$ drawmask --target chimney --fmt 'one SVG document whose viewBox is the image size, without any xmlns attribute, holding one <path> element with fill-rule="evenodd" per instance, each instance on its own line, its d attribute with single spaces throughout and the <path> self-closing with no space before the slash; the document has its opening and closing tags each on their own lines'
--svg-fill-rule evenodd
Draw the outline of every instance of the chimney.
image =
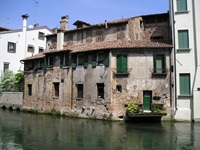
<svg viewBox="0 0 200 150">
<path fill-rule="evenodd" d="M 38 23 L 36 23 L 35 25 L 34 23 L 34 28 L 36 28 L 40 27 Z"/>
<path fill-rule="evenodd" d="M 66 16 L 62 16 L 61 18 L 60 25 L 60 30 L 63 30 L 64 31 L 68 29 L 68 22 L 69 16 L 67 14 Z"/>
<path fill-rule="evenodd" d="M 27 43 L 26 38 L 28 37 L 26 37 L 27 23 L 27 18 L 30 16 L 28 14 L 24 14 L 23 16 L 22 14 L 23 22 L 22 36 L 22 41 L 23 41 L 21 46 L 24 53 L 24 57 L 25 59 L 27 54 L 26 51 L 26 43 L 27 45 L 26 41 Z"/>
<path fill-rule="evenodd" d="M 22 14 L 23 22 L 23 31 L 26 31 L 27 22 L 27 18 L 30 16 L 28 14 L 24 14 L 23 16 Z"/>
</svg>

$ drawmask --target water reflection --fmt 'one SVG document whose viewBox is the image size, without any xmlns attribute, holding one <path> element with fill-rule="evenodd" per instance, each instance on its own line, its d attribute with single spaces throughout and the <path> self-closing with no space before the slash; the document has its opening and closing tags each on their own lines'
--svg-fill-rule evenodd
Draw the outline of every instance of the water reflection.
<svg viewBox="0 0 200 150">
<path fill-rule="evenodd" d="M 22 113 L 11 112 L 7 110 L 5 111 L 0 110 L 0 149 L 22 149 L 26 150 L 43 149 L 55 150 L 59 149 L 76 150 L 82 149 L 91 150 L 103 150 L 134 150 L 169 149 L 200 149 L 200 124 L 180 123 L 144 124 L 136 124 L 117 122 L 108 122 L 96 120 L 91 120 L 59 117 L 55 116 L 37 115 Z"/>
</svg>

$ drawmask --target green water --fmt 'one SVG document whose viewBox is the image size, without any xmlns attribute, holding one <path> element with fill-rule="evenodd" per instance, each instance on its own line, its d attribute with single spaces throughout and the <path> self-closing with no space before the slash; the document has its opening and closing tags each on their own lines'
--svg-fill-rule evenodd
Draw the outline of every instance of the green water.
<svg viewBox="0 0 200 150">
<path fill-rule="evenodd" d="M 0 150 L 22 150 L 20 149 L 29 150 L 85 150 L 200 150 L 200 123 L 172 123 L 150 124 L 146 123 L 140 124 L 135 124 L 120 122 L 109 122 L 97 120 L 78 119 L 63 117 L 43 115 L 36 115 L 6 110 L 4 111 L 0 109 Z"/>
</svg>

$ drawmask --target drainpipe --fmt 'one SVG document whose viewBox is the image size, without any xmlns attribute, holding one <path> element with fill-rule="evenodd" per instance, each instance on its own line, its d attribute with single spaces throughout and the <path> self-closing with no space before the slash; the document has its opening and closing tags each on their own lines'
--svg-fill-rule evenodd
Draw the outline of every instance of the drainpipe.
<svg viewBox="0 0 200 150">
<path fill-rule="evenodd" d="M 198 68 L 198 58 L 197 54 L 198 56 L 197 47 L 197 42 L 196 27 L 196 15 L 195 4 L 195 0 L 192 0 L 193 14 L 193 29 L 194 33 L 193 31 L 194 37 L 194 54 L 195 58 L 194 56 L 195 62 L 195 71 L 193 83 L 192 88 L 192 95 L 193 95 L 191 103 L 191 116 L 192 114 L 191 118 L 194 119 L 194 92 L 195 88 L 194 90 L 195 85 L 197 72 Z"/>
<path fill-rule="evenodd" d="M 176 75 L 176 49 L 175 34 L 175 27 L 174 23 L 175 25 L 174 14 L 174 0 L 169 0 L 170 6 L 170 11 L 171 9 L 170 14 L 171 18 L 172 34 L 173 49 L 174 61 L 173 59 L 174 63 L 174 69 L 173 67 L 174 71 L 174 115 L 176 114 L 177 106 L 177 85 L 176 80 L 177 82 Z"/>
</svg>

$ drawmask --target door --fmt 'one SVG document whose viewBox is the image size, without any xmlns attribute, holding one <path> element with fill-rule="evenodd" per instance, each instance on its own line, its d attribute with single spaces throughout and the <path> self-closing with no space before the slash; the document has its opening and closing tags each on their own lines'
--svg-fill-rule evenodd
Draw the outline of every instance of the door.
<svg viewBox="0 0 200 150">
<path fill-rule="evenodd" d="M 151 109 L 151 102 L 152 92 L 150 91 L 144 91 L 143 94 L 143 107 L 144 111 L 150 111 Z"/>
</svg>

